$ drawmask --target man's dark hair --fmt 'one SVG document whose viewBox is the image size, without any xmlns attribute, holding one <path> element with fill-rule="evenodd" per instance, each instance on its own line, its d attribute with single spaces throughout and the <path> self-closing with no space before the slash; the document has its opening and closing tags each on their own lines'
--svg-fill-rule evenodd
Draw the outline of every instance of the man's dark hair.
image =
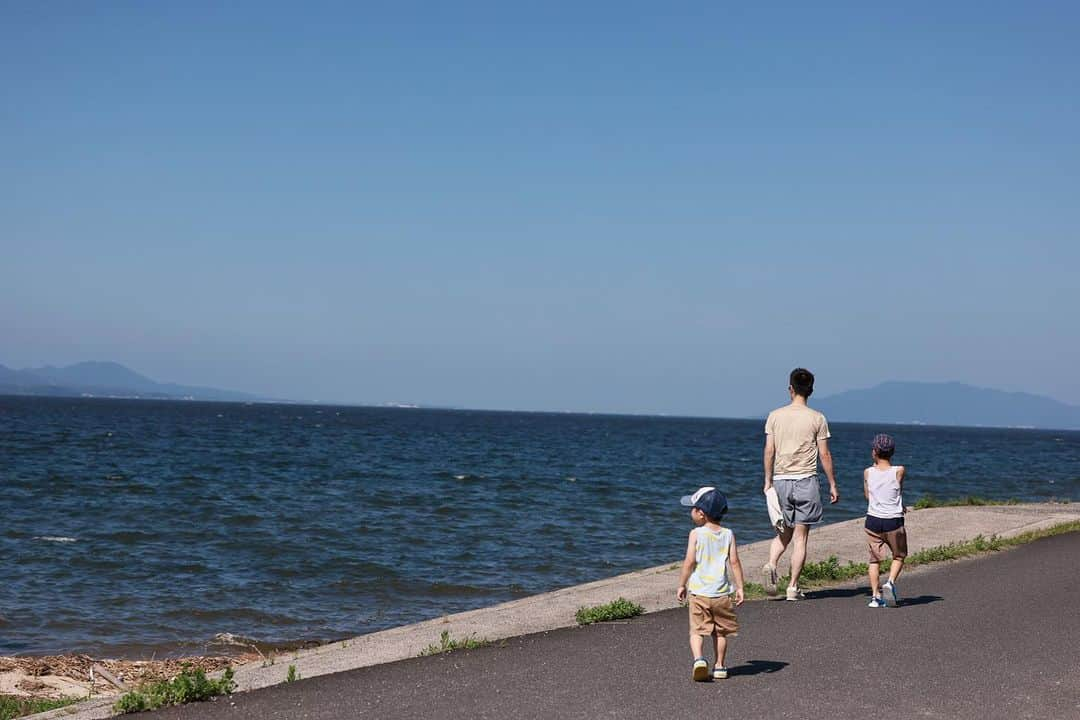
<svg viewBox="0 0 1080 720">
<path fill-rule="evenodd" d="M 790 384 L 795 393 L 805 398 L 809 398 L 813 394 L 814 379 L 814 375 L 809 371 L 803 368 L 795 368 L 790 375 Z"/>
</svg>

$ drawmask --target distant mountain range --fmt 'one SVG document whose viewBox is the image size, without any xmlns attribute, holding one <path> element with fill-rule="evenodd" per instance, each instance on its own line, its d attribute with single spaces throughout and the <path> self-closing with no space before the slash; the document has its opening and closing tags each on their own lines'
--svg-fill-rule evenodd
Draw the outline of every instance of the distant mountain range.
<svg viewBox="0 0 1080 720">
<path fill-rule="evenodd" d="M 1080 408 L 1043 396 L 975 387 L 957 382 L 935 383 L 890 381 L 868 389 L 852 390 L 821 398 L 814 397 L 811 404 L 833 421 L 1004 427 L 1028 427 L 1066 429 L 1080 429 Z M 235 391 L 157 382 L 115 362 L 84 362 L 64 367 L 46 367 L 16 370 L 0 365 L 0 395 L 80 396 L 251 402 L 272 402 L 276 400 Z"/>
<path fill-rule="evenodd" d="M 156 382 L 122 365 L 112 362 L 83 362 L 61 368 L 49 366 L 38 368 L 15 370 L 0 365 L 0 394 L 72 397 L 84 396 L 158 399 L 178 399 L 246 402 L 264 400 L 256 396 L 234 391 Z"/>
<path fill-rule="evenodd" d="M 971 386 L 957 382 L 933 383 L 891 381 L 868 389 L 852 390 L 819 399 L 814 397 L 810 403 L 833 421 L 904 423 L 975 426 L 1052 428 L 1057 429 L 1080 429 L 1080 407 L 1066 404 L 1048 397 L 1019 392 L 1008 392 Z"/>
</svg>

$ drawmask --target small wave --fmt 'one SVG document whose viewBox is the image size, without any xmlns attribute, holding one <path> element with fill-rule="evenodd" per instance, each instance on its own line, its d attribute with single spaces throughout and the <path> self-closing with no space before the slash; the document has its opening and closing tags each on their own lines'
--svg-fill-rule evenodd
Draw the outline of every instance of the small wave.
<svg viewBox="0 0 1080 720">
<path fill-rule="evenodd" d="M 207 645 L 214 646 L 254 646 L 258 641 L 253 638 L 248 637 L 226 632 L 222 632 L 213 636 Z"/>
<path fill-rule="evenodd" d="M 465 472 L 453 473 L 449 471 L 440 471 L 435 473 L 437 477 L 444 478 L 452 478 L 458 481 L 469 481 L 482 480 L 486 479 L 484 475 Z"/>
<path fill-rule="evenodd" d="M 101 535 L 102 539 L 127 544 L 127 543 L 146 542 L 157 540 L 158 536 L 152 533 L 138 530 L 123 530 Z"/>
<path fill-rule="evenodd" d="M 421 592 L 430 597 L 486 597 L 497 593 L 499 589 L 474 585 L 445 582 L 428 583 Z M 416 587 L 411 582 L 409 587 Z"/>
<path fill-rule="evenodd" d="M 172 619 L 192 619 L 205 622 L 252 622 L 269 626 L 279 626 L 294 625 L 302 621 L 289 616 L 274 614 L 250 607 L 236 607 L 234 608 L 178 608 L 162 613 L 166 617 Z"/>
<path fill-rule="evenodd" d="M 65 543 L 72 543 L 77 542 L 77 538 L 62 536 L 36 536 L 31 539 L 46 542 Z"/>
</svg>

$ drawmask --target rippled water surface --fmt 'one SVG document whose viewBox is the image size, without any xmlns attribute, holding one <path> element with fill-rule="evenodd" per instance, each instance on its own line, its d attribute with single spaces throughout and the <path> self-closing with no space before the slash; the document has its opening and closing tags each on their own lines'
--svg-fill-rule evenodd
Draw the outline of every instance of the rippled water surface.
<svg viewBox="0 0 1080 720">
<path fill-rule="evenodd" d="M 769 537 L 761 496 L 761 421 L 47 398 L 0 398 L 0 654 L 83 651 L 134 656 L 203 651 L 215 635 L 229 633 L 270 643 L 336 639 L 678 560 L 690 524 L 678 498 L 704 484 L 720 485 L 731 498 L 730 523 L 743 543 Z M 909 467 L 908 504 L 925 494 L 1080 500 L 1080 432 L 909 427 L 885 428 L 898 439 L 897 461 Z M 832 445 L 843 501 L 825 512 L 829 522 L 862 514 L 861 473 L 876 426 L 833 423 Z"/>
</svg>

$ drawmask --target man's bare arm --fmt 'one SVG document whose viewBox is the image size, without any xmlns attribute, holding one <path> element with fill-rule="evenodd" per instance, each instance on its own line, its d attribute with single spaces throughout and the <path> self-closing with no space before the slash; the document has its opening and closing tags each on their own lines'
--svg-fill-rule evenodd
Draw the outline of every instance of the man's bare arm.
<svg viewBox="0 0 1080 720">
<path fill-rule="evenodd" d="M 772 435 L 766 435 L 763 460 L 764 468 L 764 486 L 763 491 L 767 491 L 773 484 L 773 477 L 775 453 L 775 445 Z"/>
<path fill-rule="evenodd" d="M 839 501 L 839 494 L 837 485 L 835 480 L 833 463 L 831 454 L 828 448 L 828 440 L 822 437 L 818 442 L 819 457 L 830 486 L 830 502 L 834 504 Z"/>
</svg>

